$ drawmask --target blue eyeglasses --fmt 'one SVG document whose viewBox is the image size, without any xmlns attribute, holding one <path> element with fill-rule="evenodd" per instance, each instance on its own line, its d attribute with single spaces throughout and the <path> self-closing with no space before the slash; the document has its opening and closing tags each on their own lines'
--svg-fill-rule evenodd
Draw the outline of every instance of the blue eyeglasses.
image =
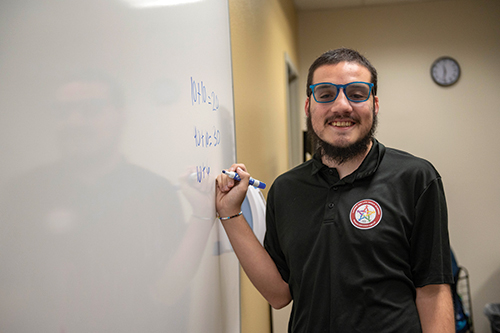
<svg viewBox="0 0 500 333">
<path fill-rule="evenodd" d="M 327 82 L 322 82 L 324 83 L 319 83 L 309 86 L 312 91 L 313 96 L 315 101 L 319 103 L 327 103 L 335 101 L 339 94 L 340 89 L 344 89 L 344 94 L 348 100 L 357 103 L 364 102 L 368 100 L 370 96 L 374 84 L 365 82 L 353 82 L 343 85 L 339 85 Z"/>
</svg>

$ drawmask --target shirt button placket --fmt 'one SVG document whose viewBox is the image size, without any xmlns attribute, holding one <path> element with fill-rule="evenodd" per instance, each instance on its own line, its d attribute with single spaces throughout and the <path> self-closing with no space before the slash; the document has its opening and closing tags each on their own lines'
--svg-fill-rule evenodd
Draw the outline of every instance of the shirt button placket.
<svg viewBox="0 0 500 333">
<path fill-rule="evenodd" d="M 336 221 L 338 215 L 338 211 L 337 204 L 339 199 L 339 195 L 338 186 L 332 186 L 330 188 L 326 202 L 325 217 L 325 222 L 332 223 Z"/>
</svg>

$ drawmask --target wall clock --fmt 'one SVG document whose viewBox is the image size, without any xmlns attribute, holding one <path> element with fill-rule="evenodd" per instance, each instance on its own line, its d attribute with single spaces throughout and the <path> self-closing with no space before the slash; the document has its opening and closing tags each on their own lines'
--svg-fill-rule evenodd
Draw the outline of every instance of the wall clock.
<svg viewBox="0 0 500 333">
<path fill-rule="evenodd" d="M 461 70 L 458 62 L 454 59 L 448 56 L 444 56 L 439 58 L 435 60 L 431 67 L 431 75 L 434 82 L 441 86 L 450 86 L 456 83 L 460 76 Z"/>
</svg>

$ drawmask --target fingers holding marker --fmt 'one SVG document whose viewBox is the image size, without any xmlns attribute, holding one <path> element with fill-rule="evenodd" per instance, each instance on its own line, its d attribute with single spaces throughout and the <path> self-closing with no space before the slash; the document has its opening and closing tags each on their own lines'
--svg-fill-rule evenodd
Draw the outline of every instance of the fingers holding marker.
<svg viewBox="0 0 500 333">
<path fill-rule="evenodd" d="M 243 176 L 245 174 L 249 176 L 250 176 L 247 171 L 246 166 L 244 164 L 240 164 L 236 163 L 238 164 L 234 164 L 226 171 L 233 172 L 241 172 Z"/>
<path fill-rule="evenodd" d="M 223 175 L 224 174 L 219 174 L 216 179 L 216 183 L 218 188 L 221 192 L 228 192 L 234 185 L 234 180 L 230 178 Z"/>
<path fill-rule="evenodd" d="M 229 169 L 221 171 L 223 172 L 217 176 L 217 182 L 221 191 L 227 192 L 228 191 L 236 185 L 235 180 L 239 182 L 241 181 L 241 178 L 236 179 L 227 175 L 226 172 L 232 173 L 236 173 L 236 170 L 246 170 L 246 168 L 244 164 L 233 164 Z"/>
<path fill-rule="evenodd" d="M 240 181 L 249 179 L 248 180 L 248 184 L 258 188 L 264 189 L 266 186 L 266 184 L 260 181 L 253 178 L 246 172 L 242 169 L 238 167 L 236 172 L 223 170 L 222 172 L 230 178 L 231 178 L 239 182 Z"/>
<path fill-rule="evenodd" d="M 251 185 L 257 188 L 264 189 L 266 188 L 266 184 L 256 179 L 252 178 L 246 170 L 245 164 L 233 164 L 230 168 L 226 170 L 222 170 L 222 173 L 217 176 L 217 185 L 219 189 L 223 192 L 227 192 L 231 190 L 235 186 L 241 183 L 243 186 Z"/>
</svg>

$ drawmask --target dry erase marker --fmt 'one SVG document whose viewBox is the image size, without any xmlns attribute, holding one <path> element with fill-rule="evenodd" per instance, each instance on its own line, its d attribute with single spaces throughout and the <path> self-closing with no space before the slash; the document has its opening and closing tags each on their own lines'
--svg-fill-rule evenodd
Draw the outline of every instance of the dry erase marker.
<svg viewBox="0 0 500 333">
<path fill-rule="evenodd" d="M 266 184 L 262 182 L 251 177 L 250 176 L 249 182 L 248 184 L 261 189 L 265 189 L 266 185 Z M 222 172 L 231 178 L 237 181 L 241 181 L 241 179 L 239 175 L 235 172 L 232 172 L 224 170 Z"/>
</svg>

